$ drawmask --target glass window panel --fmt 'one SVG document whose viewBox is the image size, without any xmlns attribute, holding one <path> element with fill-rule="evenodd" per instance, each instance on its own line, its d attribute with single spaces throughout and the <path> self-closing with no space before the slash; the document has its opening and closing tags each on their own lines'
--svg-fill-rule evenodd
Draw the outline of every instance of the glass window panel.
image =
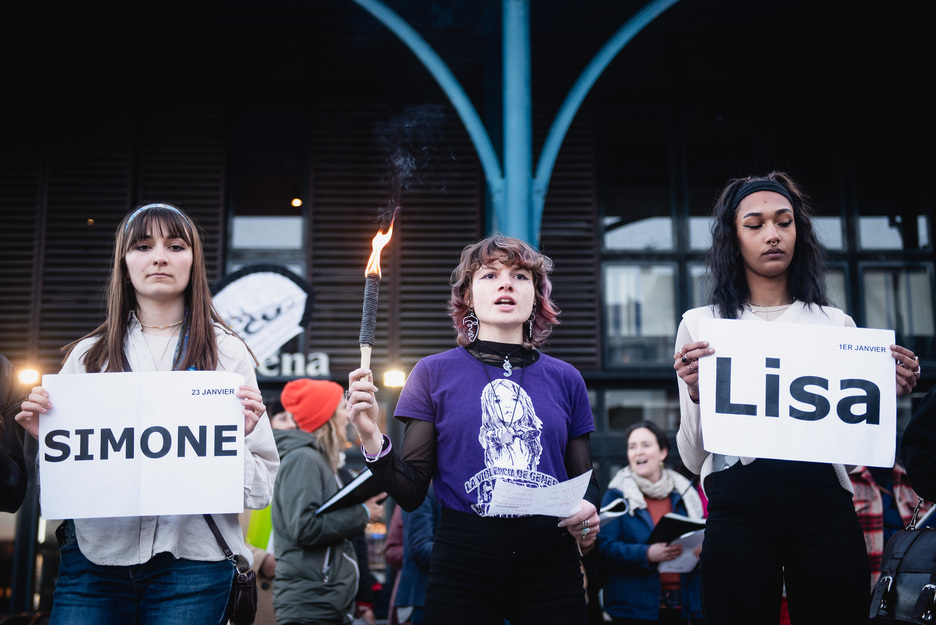
<svg viewBox="0 0 936 625">
<path fill-rule="evenodd" d="M 851 315 L 848 304 L 846 276 L 843 268 L 828 268 L 826 275 L 826 280 L 827 296 L 832 305 Z"/>
<path fill-rule="evenodd" d="M 903 239 L 901 229 L 902 217 L 898 215 L 891 217 L 883 216 L 861 215 L 859 219 L 859 241 L 862 249 L 885 249 L 898 250 L 903 248 Z"/>
<path fill-rule="evenodd" d="M 936 327 L 934 323 L 932 275 L 931 267 L 866 267 L 862 275 L 862 284 L 866 327 L 891 329 L 895 330 L 898 343 L 913 350 L 922 357 L 934 357 L 933 342 Z"/>
<path fill-rule="evenodd" d="M 833 217 L 817 216 L 812 219 L 813 227 L 820 243 L 826 248 L 832 250 L 839 250 L 844 249 L 844 243 L 842 231 L 842 221 L 840 217 Z"/>
<path fill-rule="evenodd" d="M 668 433 L 675 433 L 679 425 L 679 398 L 674 386 L 674 390 L 664 389 L 650 389 L 610 390 L 605 392 L 605 404 L 607 408 L 609 428 L 612 431 L 622 432 L 632 425 L 644 421 L 651 421 L 655 423 Z"/>
<path fill-rule="evenodd" d="M 604 241 L 606 249 L 627 250 L 664 250 L 673 248 L 672 220 L 667 217 L 652 217 L 628 222 L 622 217 L 605 217 Z"/>
<path fill-rule="evenodd" d="M 712 241 L 711 230 L 711 217 L 705 217 L 691 216 L 689 222 L 690 248 L 693 250 L 708 250 L 711 246 Z"/>
<path fill-rule="evenodd" d="M 614 366 L 655 362 L 665 362 L 669 357 L 675 337 L 675 268 L 670 265 L 641 265 L 609 264 L 604 267 L 604 295 L 607 359 L 609 366 Z"/>
<path fill-rule="evenodd" d="M 235 216 L 233 219 L 232 246 L 238 249 L 301 249 L 303 245 L 303 218 L 299 216 L 285 217 L 269 217 Z"/>
<path fill-rule="evenodd" d="M 674 248 L 668 135 L 669 119 L 667 115 L 649 111 L 630 110 L 625 112 L 616 107 L 602 116 L 603 131 L 600 145 L 602 170 L 599 180 L 599 196 L 604 217 L 604 245 L 606 250 L 670 250 Z"/>
<path fill-rule="evenodd" d="M 878 146 L 870 144 L 859 147 L 860 152 L 855 154 L 857 175 L 856 174 L 858 225 L 858 242 L 862 250 L 915 250 L 932 249 L 930 234 L 931 203 L 930 194 L 926 185 L 914 184 L 895 184 L 894 181 L 917 180 L 909 171 L 904 159 L 894 158 L 890 152 L 880 150 Z"/>
<path fill-rule="evenodd" d="M 690 263 L 688 267 L 690 275 L 690 298 L 691 296 L 690 306 L 694 308 L 702 306 L 707 303 L 710 289 L 705 276 L 706 266 L 701 263 Z"/>
<path fill-rule="evenodd" d="M 918 215 L 915 219 L 911 217 L 906 219 L 900 214 L 887 216 L 865 215 L 859 216 L 859 241 L 862 249 L 876 250 L 930 249 L 929 232 L 929 221 L 926 215 Z"/>
</svg>

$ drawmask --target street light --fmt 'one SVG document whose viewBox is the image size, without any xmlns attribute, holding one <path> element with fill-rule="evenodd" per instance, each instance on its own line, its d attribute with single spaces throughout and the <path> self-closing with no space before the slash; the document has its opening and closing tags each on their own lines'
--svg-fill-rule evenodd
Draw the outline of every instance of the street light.
<svg viewBox="0 0 936 625">
<path fill-rule="evenodd" d="M 18 371 L 18 378 L 21 384 L 25 386 L 32 386 L 38 383 L 40 379 L 39 371 L 32 369 L 23 369 Z"/>
<path fill-rule="evenodd" d="M 386 387 L 392 387 L 396 388 L 404 386 L 405 381 L 405 372 L 398 370 L 388 370 L 384 372 L 383 385 Z"/>
</svg>

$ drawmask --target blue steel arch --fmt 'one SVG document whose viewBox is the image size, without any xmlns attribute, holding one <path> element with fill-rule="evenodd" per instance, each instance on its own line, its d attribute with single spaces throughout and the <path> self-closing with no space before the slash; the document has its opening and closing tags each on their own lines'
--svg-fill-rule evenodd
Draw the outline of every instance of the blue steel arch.
<svg viewBox="0 0 936 625">
<path fill-rule="evenodd" d="M 627 21 L 608 41 L 584 69 L 561 106 L 548 132 L 534 177 L 532 167 L 532 107 L 530 99 L 530 55 L 529 0 L 502 0 L 504 80 L 504 166 L 503 170 L 484 124 L 456 77 L 435 51 L 409 24 L 380 0 L 354 0 L 404 42 L 426 67 L 450 100 L 462 120 L 479 156 L 495 212 L 496 230 L 538 245 L 546 193 L 559 150 L 573 119 L 594 83 L 624 46 L 646 26 L 680 0 L 652 0 Z"/>
</svg>

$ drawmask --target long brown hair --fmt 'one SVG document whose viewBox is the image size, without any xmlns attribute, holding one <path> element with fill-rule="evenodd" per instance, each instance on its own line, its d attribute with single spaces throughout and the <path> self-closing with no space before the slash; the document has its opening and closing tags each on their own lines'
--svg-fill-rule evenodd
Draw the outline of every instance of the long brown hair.
<svg viewBox="0 0 936 625">
<path fill-rule="evenodd" d="M 312 434 L 316 439 L 321 449 L 321 452 L 326 459 L 335 474 L 341 466 L 341 452 L 344 452 L 347 447 L 347 438 L 345 433 L 340 431 L 333 416 L 316 430 Z"/>
<path fill-rule="evenodd" d="M 138 208 L 124 217 L 117 228 L 111 273 L 106 292 L 107 317 L 100 326 L 85 336 L 65 346 L 66 359 L 77 344 L 87 338 L 98 338 L 83 360 L 86 372 L 115 371 L 128 371 L 130 368 L 124 353 L 124 344 L 131 312 L 137 309 L 136 295 L 124 257 L 137 242 L 149 236 L 162 236 L 181 239 L 191 248 L 193 255 L 190 279 L 184 294 L 186 315 L 181 334 L 188 337 L 186 350 L 178 369 L 214 370 L 218 363 L 218 349 L 215 337 L 215 323 L 230 333 L 213 304 L 207 274 L 200 231 L 194 221 L 177 207 L 165 204 L 148 204 Z"/>
</svg>

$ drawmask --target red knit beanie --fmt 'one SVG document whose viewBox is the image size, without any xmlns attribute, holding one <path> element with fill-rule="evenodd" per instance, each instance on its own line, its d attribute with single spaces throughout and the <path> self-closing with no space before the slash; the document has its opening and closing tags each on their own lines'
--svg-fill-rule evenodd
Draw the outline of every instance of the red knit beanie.
<svg viewBox="0 0 936 625">
<path fill-rule="evenodd" d="M 291 412 L 299 428 L 307 432 L 314 432 L 328 421 L 336 411 L 343 395 L 343 388 L 333 381 L 302 378 L 290 381 L 285 385 L 281 394 L 281 402 L 285 410 Z"/>
</svg>

